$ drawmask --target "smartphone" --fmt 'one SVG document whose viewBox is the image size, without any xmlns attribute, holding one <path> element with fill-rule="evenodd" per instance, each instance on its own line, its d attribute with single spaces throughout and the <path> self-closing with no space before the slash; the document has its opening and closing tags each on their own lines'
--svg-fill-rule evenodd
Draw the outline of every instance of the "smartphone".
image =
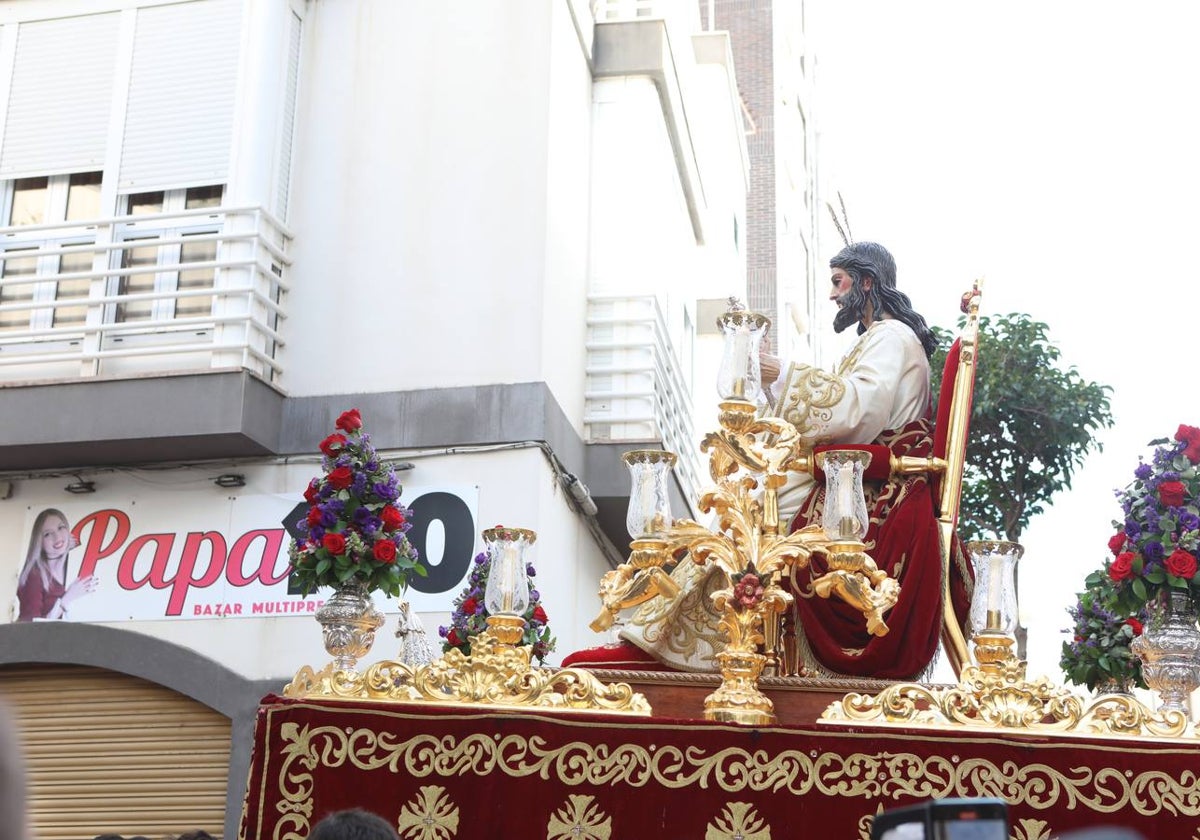
<svg viewBox="0 0 1200 840">
<path fill-rule="evenodd" d="M 871 840 L 1008 840 L 1008 826 L 1007 804 L 1004 800 L 991 798 L 955 799 L 936 800 L 883 812 L 875 818 L 872 825 Z"/>
</svg>

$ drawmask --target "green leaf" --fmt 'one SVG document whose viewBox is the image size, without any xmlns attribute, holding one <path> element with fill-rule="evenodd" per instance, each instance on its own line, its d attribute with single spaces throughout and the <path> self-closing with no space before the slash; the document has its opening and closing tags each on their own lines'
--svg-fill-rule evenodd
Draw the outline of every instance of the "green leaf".
<svg viewBox="0 0 1200 840">
<path fill-rule="evenodd" d="M 1146 582 L 1153 584 L 1160 584 L 1164 582 L 1167 576 L 1165 570 L 1160 567 L 1155 567 L 1144 575 Z"/>
<path fill-rule="evenodd" d="M 1133 578 L 1132 587 L 1134 593 L 1140 600 L 1145 601 L 1147 598 L 1147 590 L 1144 581 L 1140 578 Z"/>
</svg>

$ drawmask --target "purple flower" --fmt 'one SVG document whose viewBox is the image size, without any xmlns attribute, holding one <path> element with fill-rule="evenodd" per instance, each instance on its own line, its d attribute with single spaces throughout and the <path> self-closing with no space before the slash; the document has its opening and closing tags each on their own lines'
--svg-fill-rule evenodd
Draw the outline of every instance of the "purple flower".
<svg viewBox="0 0 1200 840">
<path fill-rule="evenodd" d="M 526 567 L 527 576 L 532 577 L 536 576 L 536 571 L 532 563 L 527 563 L 527 569 Z"/>
<path fill-rule="evenodd" d="M 1141 462 L 1135 470 L 1135 477 L 1140 480 L 1144 481 L 1151 477 L 1153 471 L 1151 465 Z"/>
<path fill-rule="evenodd" d="M 1200 529 L 1200 516 L 1187 512 L 1183 512 L 1178 519 L 1181 530 L 1188 531 Z"/>
<path fill-rule="evenodd" d="M 540 601 L 540 594 L 537 589 L 530 590 L 530 602 L 533 603 Z"/>
<path fill-rule="evenodd" d="M 1151 540 L 1144 545 L 1143 549 L 1143 553 L 1147 561 L 1154 562 L 1161 561 L 1164 555 L 1164 550 L 1161 542 L 1155 540 Z"/>
</svg>

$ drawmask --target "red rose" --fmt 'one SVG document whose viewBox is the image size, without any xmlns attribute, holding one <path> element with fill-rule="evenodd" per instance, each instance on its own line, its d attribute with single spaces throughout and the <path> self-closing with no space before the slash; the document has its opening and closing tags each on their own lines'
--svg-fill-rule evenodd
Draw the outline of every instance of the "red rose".
<svg viewBox="0 0 1200 840">
<path fill-rule="evenodd" d="M 319 484 L 314 478 L 310 483 L 304 492 L 304 498 L 306 502 L 313 504 L 317 501 L 319 488 Z"/>
<path fill-rule="evenodd" d="M 1161 484 L 1158 489 L 1160 500 L 1164 506 L 1172 507 L 1177 507 L 1182 505 L 1184 501 L 1185 486 L 1180 481 L 1168 481 Z"/>
<path fill-rule="evenodd" d="M 337 420 L 335 426 L 339 429 L 348 433 L 361 429 L 363 424 L 359 410 L 355 408 L 342 413 Z"/>
<path fill-rule="evenodd" d="M 1119 554 L 1112 562 L 1108 571 L 1110 579 L 1117 582 L 1130 578 L 1133 573 L 1132 565 L 1135 555 L 1131 552 L 1126 551 Z"/>
<path fill-rule="evenodd" d="M 1108 546 L 1111 552 L 1115 555 L 1119 554 L 1121 550 L 1125 545 L 1127 541 L 1127 535 L 1123 532 L 1118 532 L 1109 539 Z"/>
<path fill-rule="evenodd" d="M 541 623 L 548 623 L 548 617 L 540 603 L 534 607 L 532 614 L 533 619 Z"/>
<path fill-rule="evenodd" d="M 349 487 L 353 480 L 353 471 L 348 467 L 342 466 L 334 468 L 328 475 L 328 480 L 330 485 L 339 490 Z"/>
<path fill-rule="evenodd" d="M 1126 619 L 1125 624 L 1129 626 L 1132 630 L 1134 635 L 1138 636 L 1142 635 L 1144 629 L 1142 623 L 1136 618 L 1130 617 Z"/>
<path fill-rule="evenodd" d="M 378 540 L 373 547 L 373 555 L 376 560 L 385 563 L 390 563 L 394 562 L 397 552 L 395 543 L 390 540 Z"/>
<path fill-rule="evenodd" d="M 329 533 L 324 536 L 322 542 L 323 547 L 332 554 L 337 555 L 341 555 L 345 552 L 346 546 L 346 540 L 341 534 Z"/>
<path fill-rule="evenodd" d="M 461 609 L 464 615 L 470 616 L 474 614 L 478 607 L 478 603 L 474 597 L 468 597 L 461 605 Z"/>
<path fill-rule="evenodd" d="M 406 520 L 403 514 L 395 507 L 389 505 L 384 507 L 380 513 L 380 519 L 385 530 L 394 531 L 405 525 Z"/>
<path fill-rule="evenodd" d="M 1164 565 L 1169 574 L 1186 579 L 1190 579 L 1197 573 L 1197 560 L 1194 555 L 1178 547 L 1166 560 Z"/>
<path fill-rule="evenodd" d="M 331 457 L 335 456 L 348 442 L 344 435 L 334 433 L 325 438 L 319 445 L 321 452 L 325 455 Z"/>
<path fill-rule="evenodd" d="M 1200 463 L 1200 428 L 1184 425 L 1180 425 L 1175 436 L 1175 440 L 1187 443 L 1184 453 L 1191 463 Z"/>
<path fill-rule="evenodd" d="M 319 509 L 314 506 L 309 509 L 306 520 L 308 525 L 311 527 L 319 524 L 323 515 Z"/>
</svg>

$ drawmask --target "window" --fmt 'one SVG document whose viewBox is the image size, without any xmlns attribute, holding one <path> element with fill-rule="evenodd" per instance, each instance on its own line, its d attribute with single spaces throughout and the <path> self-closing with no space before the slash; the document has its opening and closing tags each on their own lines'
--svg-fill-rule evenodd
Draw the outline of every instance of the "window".
<svg viewBox="0 0 1200 840">
<path fill-rule="evenodd" d="M 149 297 L 122 302 L 116 306 L 115 321 L 124 323 L 207 317 L 212 315 L 213 299 L 212 294 L 196 294 L 212 290 L 216 271 L 210 264 L 217 259 L 217 236 L 221 229 L 221 223 L 206 215 L 185 215 L 175 218 L 148 220 L 144 223 L 135 221 L 123 226 L 122 242 L 147 242 L 122 250 L 121 269 L 148 269 L 122 276 L 117 285 L 117 293 L 130 296 L 175 293 L 179 296 Z M 220 206 L 223 194 L 223 184 L 177 190 L 157 191 L 128 195 L 125 201 L 125 214 L 132 216 L 171 214 Z"/>
<path fill-rule="evenodd" d="M 17 307 L 0 309 L 0 333 L 82 325 L 86 319 L 86 305 L 62 306 L 63 301 L 86 300 L 89 294 L 95 253 L 93 231 L 85 225 L 74 227 L 67 223 L 94 219 L 99 213 L 101 172 L 87 172 L 68 175 L 22 178 L 2 183 L 5 231 L 0 240 L 0 304 Z"/>
</svg>

